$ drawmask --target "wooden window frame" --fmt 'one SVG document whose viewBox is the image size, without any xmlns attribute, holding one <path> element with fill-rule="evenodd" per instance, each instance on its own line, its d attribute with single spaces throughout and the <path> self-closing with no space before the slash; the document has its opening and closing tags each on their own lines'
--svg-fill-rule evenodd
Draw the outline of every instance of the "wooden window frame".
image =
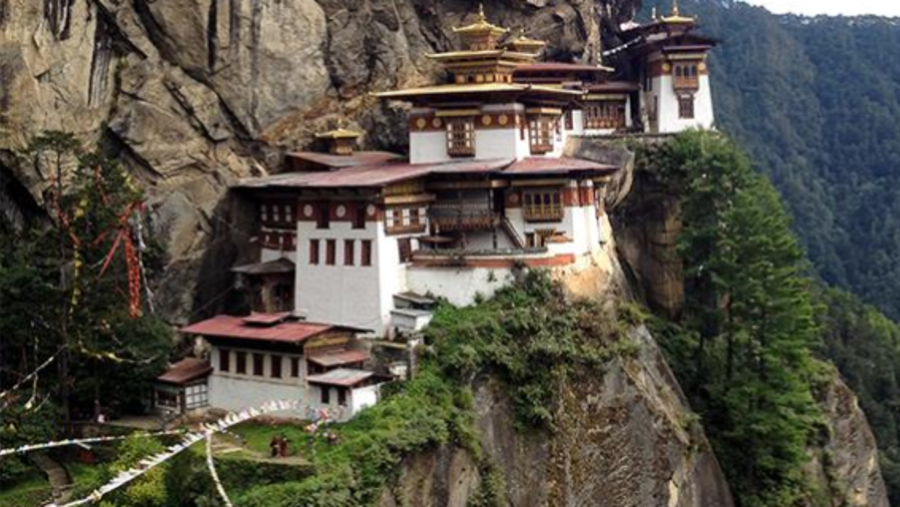
<svg viewBox="0 0 900 507">
<path fill-rule="evenodd" d="M 463 116 L 461 117 L 446 118 L 445 122 L 447 154 L 451 157 L 471 157 L 475 156 L 475 117 Z"/>
<path fill-rule="evenodd" d="M 411 238 L 405 237 L 407 238 L 398 238 L 398 246 L 399 260 L 401 264 L 405 264 L 412 261 L 412 245 Z"/>
<path fill-rule="evenodd" d="M 373 245 L 372 240 L 361 240 L 361 254 L 360 265 L 366 267 L 372 266 L 373 256 Z"/>
<path fill-rule="evenodd" d="M 252 353 L 253 365 L 253 376 L 260 377 L 265 376 L 265 355 L 258 353 Z"/>
<path fill-rule="evenodd" d="M 347 403 L 347 397 L 348 399 L 347 393 L 349 389 L 340 387 L 337 390 L 338 397 L 337 401 L 339 406 L 345 406 Z"/>
<path fill-rule="evenodd" d="M 326 405 L 330 405 L 330 394 L 331 386 L 324 386 L 320 385 L 319 387 L 321 392 L 320 396 L 320 400 L 321 404 Z"/>
<path fill-rule="evenodd" d="M 326 245 L 325 264 L 329 266 L 336 266 L 336 239 L 326 239 Z"/>
<path fill-rule="evenodd" d="M 235 357 L 236 361 L 235 373 L 243 375 L 246 375 L 247 371 L 247 353 L 244 351 L 236 351 Z"/>
<path fill-rule="evenodd" d="M 366 224 L 367 212 L 365 204 L 360 204 L 355 207 L 354 211 L 354 215 L 352 225 L 352 229 L 366 229 Z"/>
<path fill-rule="evenodd" d="M 309 245 L 309 265 L 318 265 L 320 262 L 320 241 L 317 239 L 311 239 Z"/>
<path fill-rule="evenodd" d="M 330 204 L 326 202 L 322 202 L 317 205 L 316 210 L 316 229 L 330 229 Z"/>
<path fill-rule="evenodd" d="M 355 240 L 349 239 L 344 241 L 344 266 L 353 266 L 355 262 Z"/>
<path fill-rule="evenodd" d="M 230 358 L 230 350 L 226 349 L 219 349 L 219 372 L 229 372 L 231 363 Z"/>
<path fill-rule="evenodd" d="M 528 118 L 529 140 L 530 150 L 532 154 L 545 154 L 553 151 L 556 126 L 555 125 L 556 121 L 552 116 L 546 115 L 533 115 Z"/>
<path fill-rule="evenodd" d="M 280 355 L 274 355 L 274 354 L 270 356 L 270 377 L 278 379 L 282 378 L 282 365 L 283 357 Z"/>
<path fill-rule="evenodd" d="M 559 222 L 565 217 L 565 208 L 562 196 L 562 189 L 555 190 L 541 190 L 525 191 L 523 194 L 523 215 L 526 221 L 533 222 Z"/>
<path fill-rule="evenodd" d="M 684 95 L 678 97 L 679 118 L 682 119 L 691 120 L 696 118 L 695 103 L 695 97 L 692 95 Z"/>
<path fill-rule="evenodd" d="M 674 63 L 672 72 L 673 85 L 675 89 L 693 89 L 695 90 L 699 88 L 699 62 L 684 62 L 682 63 Z"/>
<path fill-rule="evenodd" d="M 293 378 L 300 378 L 300 358 L 296 357 L 291 357 L 291 367 L 290 365 L 291 371 L 290 376 Z"/>
</svg>

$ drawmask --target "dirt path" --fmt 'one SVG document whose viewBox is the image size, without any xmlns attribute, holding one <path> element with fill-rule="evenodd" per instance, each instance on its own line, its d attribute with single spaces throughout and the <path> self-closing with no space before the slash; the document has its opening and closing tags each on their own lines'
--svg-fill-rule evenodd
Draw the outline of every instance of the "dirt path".
<svg viewBox="0 0 900 507">
<path fill-rule="evenodd" d="M 58 502 L 67 500 L 69 495 L 70 490 L 73 485 L 71 478 L 65 468 L 51 458 L 46 454 L 38 452 L 33 454 L 31 457 L 34 463 L 44 472 L 48 479 L 51 486 L 53 498 Z"/>
</svg>

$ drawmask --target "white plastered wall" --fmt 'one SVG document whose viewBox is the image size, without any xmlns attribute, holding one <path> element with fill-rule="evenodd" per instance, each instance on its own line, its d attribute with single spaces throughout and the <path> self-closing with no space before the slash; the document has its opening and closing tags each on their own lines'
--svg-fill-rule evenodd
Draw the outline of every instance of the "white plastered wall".
<svg viewBox="0 0 900 507">
<path fill-rule="evenodd" d="M 281 370 L 282 378 L 278 379 L 271 378 L 271 352 L 256 351 L 244 348 L 227 348 L 231 356 L 229 372 L 219 371 L 219 359 L 222 349 L 214 345 L 211 349 L 211 360 L 214 370 L 209 379 L 209 404 L 211 408 L 234 411 L 255 407 L 272 400 L 294 400 L 303 402 L 305 393 L 304 381 L 306 374 L 304 356 L 280 353 L 282 364 Z M 234 372 L 236 362 L 235 351 L 243 351 L 247 353 L 246 367 L 247 374 L 238 374 Z M 253 376 L 253 353 L 264 354 L 264 377 Z M 300 359 L 300 378 L 290 377 L 292 356 Z M 284 416 L 302 416 L 301 411 L 287 411 L 276 414 Z"/>
<path fill-rule="evenodd" d="M 673 77 L 667 74 L 653 79 L 653 93 L 659 97 L 658 128 L 658 133 L 675 133 L 694 128 L 711 129 L 714 124 L 714 114 L 709 76 L 705 75 L 699 76 L 700 88 L 694 93 L 694 119 L 680 119 L 678 97 L 673 87 Z"/>
</svg>

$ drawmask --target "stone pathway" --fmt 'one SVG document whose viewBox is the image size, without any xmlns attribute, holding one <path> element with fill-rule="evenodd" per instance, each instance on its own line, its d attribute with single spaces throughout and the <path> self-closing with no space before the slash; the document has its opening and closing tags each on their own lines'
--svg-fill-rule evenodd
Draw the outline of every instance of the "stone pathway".
<svg viewBox="0 0 900 507">
<path fill-rule="evenodd" d="M 53 497 L 56 502 L 65 502 L 68 498 L 73 484 L 70 476 L 66 470 L 61 465 L 44 453 L 36 452 L 31 457 L 34 463 L 44 472 L 48 479 L 51 486 Z"/>
<path fill-rule="evenodd" d="M 214 436 L 212 446 L 214 456 L 225 456 L 236 453 L 241 453 L 241 458 L 260 463 L 264 463 L 280 465 L 305 465 L 309 463 L 306 459 L 301 456 L 294 456 L 274 458 L 243 446 L 236 440 L 228 437 Z"/>
</svg>

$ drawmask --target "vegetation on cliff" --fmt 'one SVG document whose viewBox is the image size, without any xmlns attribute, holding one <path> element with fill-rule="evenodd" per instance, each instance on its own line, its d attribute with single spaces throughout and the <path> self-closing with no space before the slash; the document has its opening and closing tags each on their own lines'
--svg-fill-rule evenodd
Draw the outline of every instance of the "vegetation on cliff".
<svg viewBox="0 0 900 507">
<path fill-rule="evenodd" d="M 764 178 L 754 172 L 747 157 L 723 135 L 693 131 L 638 157 L 645 169 L 667 179 L 682 198 L 684 228 L 678 247 L 685 266 L 685 307 L 681 319 L 664 327 L 661 339 L 694 409 L 702 416 L 703 425 L 722 464 L 740 506 L 794 505 L 811 494 L 803 474 L 807 445 L 817 430 L 818 412 L 811 390 L 819 369 L 812 355 L 817 334 L 809 280 L 804 274 L 803 253 L 789 226 L 789 221 L 776 193 Z"/>
<path fill-rule="evenodd" d="M 367 505 L 376 502 L 384 488 L 390 488 L 398 477 L 405 456 L 449 443 L 468 449 L 476 458 L 482 457 L 474 424 L 472 385 L 479 376 L 494 375 L 503 381 L 515 403 L 518 426 L 523 429 L 552 429 L 554 424 L 553 397 L 558 381 L 575 367 L 600 365 L 618 354 L 627 354 L 634 350 L 622 332 L 624 326 L 594 302 L 568 300 L 562 287 L 543 272 L 530 272 L 510 287 L 500 291 L 494 298 L 464 309 L 442 304 L 427 332 L 427 350 L 416 378 L 396 385 L 383 401 L 336 429 L 341 439 L 336 447 L 320 443 L 310 455 L 315 473 L 305 480 L 252 488 L 238 502 L 249 507 L 290 507 Z M 502 478 L 485 463 L 485 486 L 478 494 L 478 505 L 497 505 Z"/>
</svg>

